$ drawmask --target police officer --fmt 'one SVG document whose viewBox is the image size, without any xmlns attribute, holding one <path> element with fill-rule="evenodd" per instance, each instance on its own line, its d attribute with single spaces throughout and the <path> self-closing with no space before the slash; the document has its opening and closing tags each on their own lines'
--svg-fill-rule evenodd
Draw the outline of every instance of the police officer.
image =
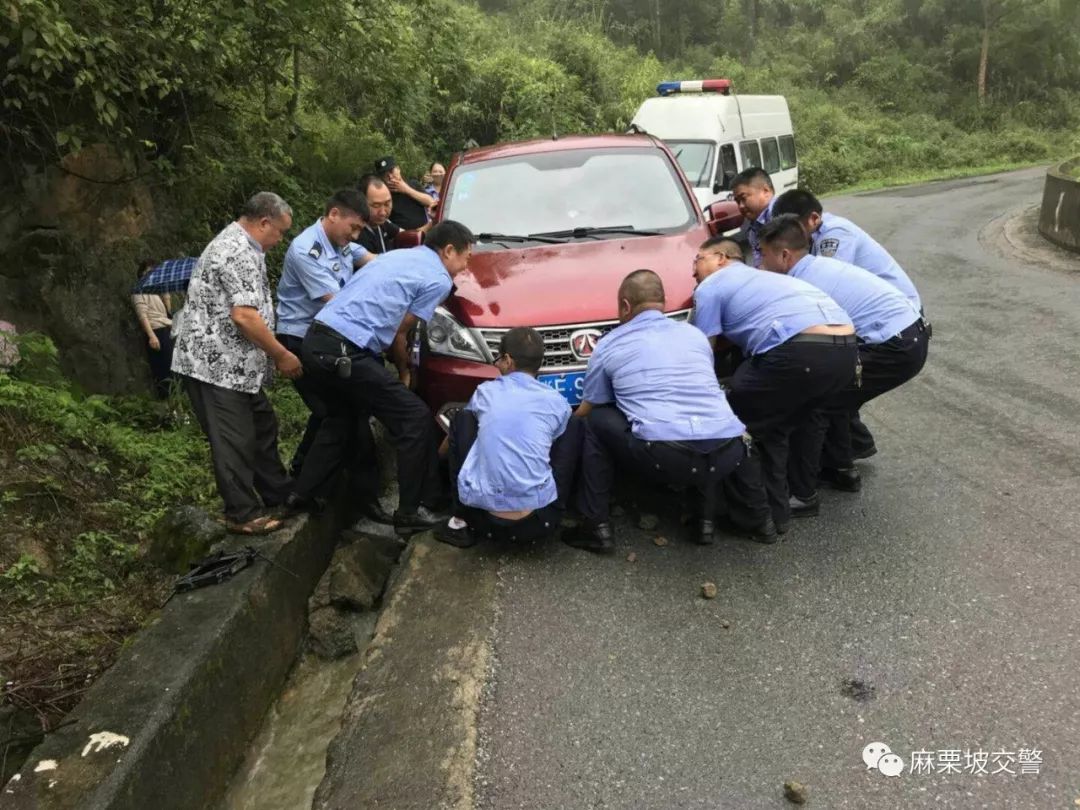
<svg viewBox="0 0 1080 810">
<path fill-rule="evenodd" d="M 299 356 L 303 338 L 316 314 L 351 278 L 354 270 L 367 264 L 375 257 L 355 242 L 369 215 L 366 200 L 357 190 L 347 189 L 336 192 L 327 202 L 323 216 L 292 241 L 285 255 L 282 275 L 278 285 L 277 338 L 288 349 Z M 374 441 L 367 418 L 342 418 L 327 425 L 317 449 L 311 452 L 329 410 L 317 387 L 307 376 L 294 380 L 296 389 L 311 411 L 305 431 L 292 462 L 293 491 L 287 502 L 291 510 L 310 508 L 332 478 L 344 457 L 353 455 L 358 463 L 353 467 L 365 514 L 378 521 L 389 522 L 389 518 L 378 505 L 378 472 L 375 464 Z"/>
<path fill-rule="evenodd" d="M 598 553 L 614 552 L 614 537 L 609 517 L 609 505 L 616 467 L 656 481 L 694 488 L 701 496 L 701 514 L 694 540 L 701 544 L 713 542 L 713 511 L 717 486 L 745 460 L 744 427 L 731 410 L 713 372 L 712 350 L 703 335 L 691 325 L 672 321 L 664 315 L 665 294 L 660 276 L 645 268 L 628 274 L 618 290 L 619 326 L 602 337 L 588 363 L 578 418 L 585 418 L 577 503 L 584 520 L 577 530 L 563 535 L 569 545 Z"/>
<path fill-rule="evenodd" d="M 744 219 L 740 230 L 752 249 L 752 264 L 756 267 L 761 267 L 761 255 L 759 243 L 759 235 L 761 230 L 771 217 L 775 191 L 770 175 L 763 168 L 751 167 L 737 174 L 732 181 L 732 197 Z"/>
<path fill-rule="evenodd" d="M 479 386 L 467 404 L 452 420 L 447 439 L 455 516 L 435 530 L 436 538 L 460 547 L 472 546 L 480 537 L 522 542 L 550 536 L 558 530 L 580 452 L 581 420 L 571 419 L 571 408 L 564 397 L 536 379 L 544 357 L 544 338 L 534 329 L 519 326 L 503 334 L 495 364 L 501 376 Z"/>
<path fill-rule="evenodd" d="M 431 229 L 424 246 L 388 253 L 358 274 L 318 312 L 301 346 L 305 368 L 322 391 L 334 416 L 343 402 L 357 412 L 373 414 L 387 429 L 396 450 L 400 500 L 393 521 L 396 531 L 403 536 L 432 527 L 445 517 L 432 511 L 440 496 L 436 452 L 435 422 L 425 403 L 409 389 L 410 373 L 406 334 L 421 320 L 431 319 L 436 307 L 452 293 L 452 278 L 467 269 L 474 237 L 464 225 L 448 220 Z M 381 355 L 388 353 L 398 372 L 388 370 Z"/>
<path fill-rule="evenodd" d="M 359 243 L 372 254 L 382 254 L 394 249 L 396 240 L 402 229 L 389 220 L 393 207 L 392 194 L 387 185 L 376 174 L 363 175 L 358 184 L 358 191 L 365 196 L 369 210 L 369 216 L 360 234 Z"/>
<path fill-rule="evenodd" d="M 785 531 L 790 521 L 788 481 L 789 441 L 791 434 L 810 419 L 814 411 L 850 383 L 855 375 L 858 349 L 852 320 L 834 300 L 817 288 L 796 279 L 755 270 L 742 263 L 742 251 L 736 243 L 717 237 L 703 242 L 695 258 L 694 275 L 699 283 L 694 294 L 694 324 L 712 341 L 722 337 L 734 343 L 746 357 L 730 381 L 728 399 L 736 415 L 747 425 L 759 455 L 765 489 L 777 531 Z"/>
<path fill-rule="evenodd" d="M 837 468 L 819 470 L 824 479 L 840 481 L 843 488 L 853 491 L 860 487 L 859 472 L 855 469 L 850 437 L 850 418 L 865 403 L 913 378 L 923 367 L 927 354 L 926 327 L 919 312 L 903 294 L 892 285 L 862 268 L 827 257 L 810 255 L 807 234 L 794 214 L 776 217 L 762 230 L 761 239 L 764 265 L 767 269 L 805 281 L 822 290 L 842 306 L 851 318 L 860 342 L 859 351 L 861 371 L 856 381 L 836 395 L 797 440 L 798 463 L 791 466 L 792 513 L 797 516 L 816 514 L 819 508 L 816 490 L 822 447 L 826 429 L 834 431 Z"/>
<path fill-rule="evenodd" d="M 801 189 L 794 189 L 779 196 L 773 206 L 773 216 L 788 214 L 798 218 L 812 238 L 811 254 L 836 259 L 862 268 L 886 281 L 904 294 L 918 312 L 922 310 L 922 302 L 913 282 L 887 250 L 862 229 L 849 220 L 830 213 L 824 213 L 821 203 L 811 192 Z"/>
<path fill-rule="evenodd" d="M 923 312 L 923 304 L 914 283 L 887 250 L 862 229 L 848 219 L 824 211 L 820 202 L 810 191 L 795 189 L 778 196 L 773 208 L 773 215 L 792 214 L 799 218 L 812 239 L 811 253 L 839 260 L 861 267 L 891 284 L 903 293 L 917 310 Z M 852 447 L 855 459 L 868 458 L 877 452 L 873 436 L 856 413 L 851 425 Z M 836 467 L 835 461 L 829 459 L 831 449 L 827 440 L 823 461 L 827 467 Z M 927 338 L 932 333 L 928 327 Z"/>
</svg>

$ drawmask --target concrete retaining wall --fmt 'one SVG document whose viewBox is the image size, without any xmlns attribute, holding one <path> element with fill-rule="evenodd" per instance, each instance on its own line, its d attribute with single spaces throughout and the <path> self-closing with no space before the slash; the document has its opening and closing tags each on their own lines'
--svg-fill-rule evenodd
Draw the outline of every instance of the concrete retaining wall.
<svg viewBox="0 0 1080 810">
<path fill-rule="evenodd" d="M 223 792 L 295 660 L 305 629 L 307 600 L 330 561 L 338 534 L 351 516 L 344 506 L 317 519 L 300 517 L 283 530 L 251 543 L 278 565 L 259 560 L 228 582 L 173 597 L 153 624 L 140 632 L 112 668 L 98 680 L 69 718 L 73 722 L 53 733 L 35 750 L 21 772 L 0 791 L 0 807 L 22 810 L 199 810 L 210 807 Z"/>
<path fill-rule="evenodd" d="M 1073 173 L 1080 165 L 1080 158 L 1075 158 L 1048 170 L 1045 183 L 1038 228 L 1041 235 L 1058 246 L 1080 253 L 1080 180 Z"/>
</svg>

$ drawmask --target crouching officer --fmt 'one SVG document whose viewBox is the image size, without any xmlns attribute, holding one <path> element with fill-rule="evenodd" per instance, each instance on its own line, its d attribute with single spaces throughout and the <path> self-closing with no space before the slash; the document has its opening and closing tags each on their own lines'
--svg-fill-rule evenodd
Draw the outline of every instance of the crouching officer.
<svg viewBox="0 0 1080 810">
<path fill-rule="evenodd" d="M 915 309 L 922 313 L 923 305 L 914 283 L 891 254 L 865 231 L 848 219 L 824 211 L 820 202 L 811 192 L 801 189 L 793 189 L 780 196 L 773 205 L 773 215 L 793 214 L 799 218 L 812 239 L 811 254 L 833 258 L 860 267 L 886 281 L 904 294 Z M 856 459 L 870 457 L 876 453 L 874 438 L 857 414 L 851 424 L 852 448 Z M 830 460 L 830 448 L 827 441 L 823 459 L 830 461 L 829 466 L 836 467 L 835 460 Z M 932 334 L 928 326 L 927 338 Z"/>
<path fill-rule="evenodd" d="M 453 545 L 467 548 L 482 538 L 523 542 L 553 535 L 559 528 L 580 452 L 581 422 L 571 418 L 571 409 L 565 398 L 536 379 L 544 357 L 544 340 L 534 328 L 513 328 L 503 335 L 495 364 L 501 376 L 478 387 L 468 403 L 452 420 L 447 440 L 455 516 L 435 530 L 436 538 Z"/>
<path fill-rule="evenodd" d="M 352 276 L 354 270 L 366 264 L 375 257 L 355 241 L 369 216 L 365 197 L 356 190 L 346 189 L 337 192 L 327 201 L 323 216 L 292 241 L 285 256 L 282 275 L 278 285 L 277 339 L 293 353 L 300 357 L 302 341 L 315 316 L 341 289 Z M 328 425 L 317 450 L 311 454 L 320 427 L 329 412 L 326 403 L 310 376 L 294 380 L 294 385 L 311 413 L 303 436 L 291 463 L 294 485 L 287 504 L 294 510 L 313 506 L 315 496 L 324 490 L 345 457 L 354 456 L 354 471 L 366 514 L 378 521 L 388 522 L 389 518 L 377 504 L 379 480 L 370 425 L 365 416 L 344 418 Z"/>
<path fill-rule="evenodd" d="M 334 416 L 344 407 L 352 408 L 352 413 L 371 413 L 385 426 L 396 449 L 400 501 L 392 522 L 399 534 L 406 535 L 435 526 L 443 517 L 430 510 L 441 494 L 437 469 L 435 423 L 425 403 L 407 387 L 410 379 L 407 333 L 421 320 L 428 320 L 452 291 L 452 278 L 467 269 L 474 237 L 464 225 L 448 220 L 431 229 L 424 246 L 388 253 L 358 274 L 318 312 L 301 346 L 305 368 L 322 391 Z M 397 369 L 396 375 L 387 368 L 381 355 L 387 351 Z"/>
<path fill-rule="evenodd" d="M 778 197 L 773 206 L 773 217 L 787 214 L 796 216 L 810 235 L 812 242 L 811 254 L 831 258 L 860 267 L 887 282 L 904 294 L 915 309 L 921 312 L 922 302 L 912 280 L 887 250 L 856 224 L 842 217 L 824 212 L 820 201 L 811 192 L 801 189 L 793 189 Z"/>
<path fill-rule="evenodd" d="M 788 481 L 789 440 L 792 433 L 811 418 L 813 413 L 852 381 L 856 372 L 858 352 L 855 331 L 850 318 L 834 300 L 806 282 L 750 268 L 742 263 L 740 246 L 731 241 L 715 237 L 702 244 L 695 259 L 694 274 L 699 283 L 694 294 L 694 323 L 710 340 L 722 336 L 736 345 L 746 357 L 731 379 L 728 399 L 736 415 L 748 426 L 760 459 L 764 486 L 776 531 L 785 532 L 790 520 Z M 769 528 L 757 527 L 754 539 L 769 541 Z"/>
<path fill-rule="evenodd" d="M 575 547 L 602 553 L 614 552 L 614 537 L 608 514 L 616 467 L 661 482 L 696 488 L 703 501 L 695 540 L 703 544 L 712 543 L 714 498 L 718 484 L 745 459 L 744 427 L 729 407 L 714 373 L 712 351 L 703 334 L 688 324 L 675 322 L 664 316 L 665 292 L 660 277 L 651 270 L 636 270 L 624 279 L 617 294 L 620 325 L 603 337 L 589 360 L 578 418 L 584 418 L 584 434 L 577 502 L 584 521 L 577 531 L 563 535 L 566 542 Z"/>
<path fill-rule="evenodd" d="M 857 491 L 862 483 L 854 463 L 850 434 L 850 420 L 863 404 L 908 381 L 920 372 L 927 358 L 927 329 L 919 313 L 902 293 L 889 283 L 859 267 L 827 257 L 810 255 L 807 234 L 795 215 L 775 217 L 763 230 L 761 238 L 764 265 L 767 269 L 808 282 L 833 298 L 850 316 L 859 340 L 860 373 L 854 383 L 846 387 L 830 401 L 825 414 L 819 413 L 808 430 L 800 432 L 797 449 L 798 463 L 791 465 L 792 512 L 797 516 L 816 514 L 818 509 L 816 486 L 819 472 L 823 479 L 850 491 Z M 834 438 L 833 450 L 838 464 L 837 468 L 819 469 L 826 428 Z"/>
</svg>

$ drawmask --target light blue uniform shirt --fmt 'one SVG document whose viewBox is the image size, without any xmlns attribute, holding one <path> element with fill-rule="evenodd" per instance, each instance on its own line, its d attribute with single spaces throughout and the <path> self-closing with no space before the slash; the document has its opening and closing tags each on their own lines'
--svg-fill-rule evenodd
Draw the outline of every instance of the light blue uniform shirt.
<svg viewBox="0 0 1080 810">
<path fill-rule="evenodd" d="M 320 220 L 311 225 L 292 241 L 285 255 L 282 275 L 278 285 L 277 332 L 303 338 L 315 316 L 324 305 L 322 298 L 327 295 L 336 295 L 352 276 L 355 263 L 367 253 L 366 249 L 353 242 L 338 250 L 327 237 Z"/>
<path fill-rule="evenodd" d="M 707 277 L 694 291 L 693 323 L 708 337 L 722 335 L 740 348 L 745 354 L 758 355 L 778 346 L 810 327 L 825 324 L 852 325 L 851 319 L 839 304 L 815 286 L 789 276 L 751 268 L 744 264 L 736 262 L 728 265 Z"/>
<path fill-rule="evenodd" d="M 917 310 L 922 311 L 921 299 L 911 279 L 884 247 L 858 226 L 849 220 L 824 212 L 821 226 L 813 236 L 813 254 L 839 260 L 862 268 L 891 284 L 903 293 Z"/>
<path fill-rule="evenodd" d="M 712 348 L 702 333 L 689 324 L 672 321 L 659 311 L 646 310 L 601 338 L 589 361 L 583 388 L 583 400 L 595 405 L 614 403 L 625 415 L 635 436 L 645 441 L 680 441 L 731 438 L 742 434 L 746 428 L 734 415 L 716 378 Z"/>
<path fill-rule="evenodd" d="M 459 500 L 462 504 L 492 512 L 506 512 L 542 508 L 557 500 L 557 491 L 550 462 L 551 445 L 565 430 L 572 411 L 565 398 L 530 375 L 520 372 L 515 372 L 482 384 L 476 390 L 465 408 L 476 414 L 479 424 L 478 435 L 459 473 L 457 483 Z"/>
<path fill-rule="evenodd" d="M 406 314 L 411 314 L 422 320 L 429 320 L 439 304 L 447 298 L 452 289 L 452 281 L 438 254 L 426 246 L 388 252 L 367 265 L 316 315 L 315 320 L 333 329 L 357 346 L 379 354 L 389 348 Z"/>
<path fill-rule="evenodd" d="M 776 200 L 775 195 L 763 211 L 751 222 L 744 221 L 741 230 L 745 235 L 752 250 L 753 262 L 754 267 L 761 267 L 762 259 L 759 236 L 762 229 L 771 219 L 774 204 Z"/>
<path fill-rule="evenodd" d="M 919 313 L 902 293 L 886 281 L 859 267 L 830 258 L 807 254 L 789 271 L 791 276 L 805 281 L 824 291 L 839 303 L 850 316 L 858 337 L 868 344 L 879 344 L 895 336 L 920 318 Z"/>
</svg>

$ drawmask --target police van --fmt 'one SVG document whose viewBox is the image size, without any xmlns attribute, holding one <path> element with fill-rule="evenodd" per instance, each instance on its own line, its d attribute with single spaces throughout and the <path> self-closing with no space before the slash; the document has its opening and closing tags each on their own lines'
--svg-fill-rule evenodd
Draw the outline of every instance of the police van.
<svg viewBox="0 0 1080 810">
<path fill-rule="evenodd" d="M 675 156 L 694 190 L 695 197 L 703 210 L 714 202 L 731 200 L 730 182 L 736 174 L 749 167 L 763 167 L 771 176 L 777 195 L 798 185 L 798 163 L 791 117 L 784 96 L 736 95 L 729 79 L 702 80 L 662 82 L 657 87 L 657 96 L 646 100 L 635 114 L 631 126 L 663 140 Z"/>
</svg>

